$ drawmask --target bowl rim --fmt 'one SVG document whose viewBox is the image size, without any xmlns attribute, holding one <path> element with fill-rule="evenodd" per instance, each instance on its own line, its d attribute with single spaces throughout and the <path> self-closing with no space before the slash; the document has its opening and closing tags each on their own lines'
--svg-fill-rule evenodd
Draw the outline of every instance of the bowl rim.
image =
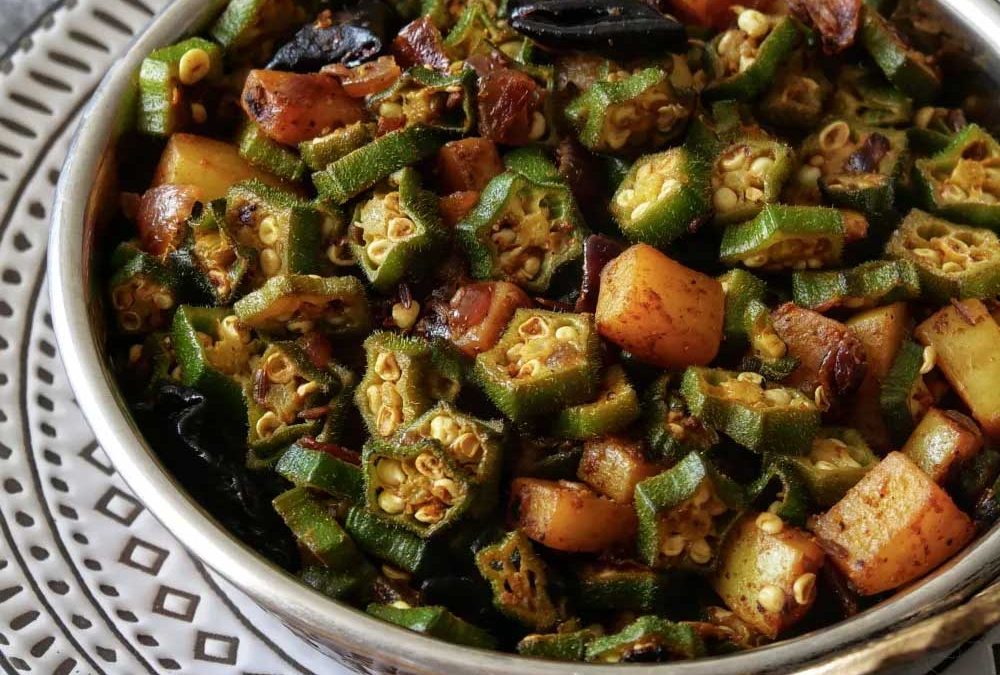
<svg viewBox="0 0 1000 675">
<path fill-rule="evenodd" d="M 370 668 L 395 667 L 418 673 L 465 672 L 559 675 L 580 671 L 602 675 L 621 672 L 621 666 L 550 662 L 448 644 L 377 620 L 362 611 L 334 601 L 310 589 L 237 540 L 203 510 L 164 469 L 128 414 L 90 321 L 89 289 L 80 280 L 85 267 L 84 224 L 90 196 L 102 158 L 115 132 L 115 111 L 127 93 L 143 56 L 187 33 L 219 10 L 224 0 L 177 0 L 155 17 L 107 74 L 84 111 L 57 188 L 48 255 L 48 275 L 52 314 L 59 350 L 77 400 L 95 436 L 128 485 L 166 529 L 193 554 L 297 630 Z M 1000 525 L 992 529 L 945 566 L 896 597 L 839 624 L 739 654 L 661 665 L 633 665 L 644 672 L 723 675 L 783 670 L 808 663 L 916 616 L 940 610 L 995 577 L 1000 568 Z M 1000 65 L 1000 5 L 989 0 L 939 0 L 960 24 L 991 49 L 989 57 Z"/>
</svg>

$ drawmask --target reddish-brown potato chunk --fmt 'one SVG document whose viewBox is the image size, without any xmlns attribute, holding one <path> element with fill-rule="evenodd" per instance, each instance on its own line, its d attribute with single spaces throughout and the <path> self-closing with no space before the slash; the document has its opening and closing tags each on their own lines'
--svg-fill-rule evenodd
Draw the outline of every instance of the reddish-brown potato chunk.
<svg viewBox="0 0 1000 675">
<path fill-rule="evenodd" d="M 450 228 L 456 227 L 475 207 L 479 199 L 480 193 L 475 191 L 466 191 L 462 192 L 456 192 L 442 197 L 439 202 L 439 210 L 444 224 Z"/>
<path fill-rule="evenodd" d="M 252 70 L 247 78 L 242 95 L 243 108 L 269 138 L 286 145 L 294 145 L 326 134 L 340 127 L 365 119 L 366 113 L 362 103 L 347 94 L 336 77 L 322 74 L 303 74 L 266 70 Z"/>
<path fill-rule="evenodd" d="M 479 78 L 478 99 L 479 131 L 482 136 L 501 144 L 521 146 L 540 139 L 545 134 L 544 117 L 539 131 L 536 114 L 540 115 L 545 93 L 532 78 L 523 72 L 499 66 Z"/>
<path fill-rule="evenodd" d="M 974 527 L 969 517 L 957 507 L 945 491 L 902 453 L 892 452 L 870 471 L 830 510 L 812 521 L 811 527 L 831 559 L 861 595 L 871 595 L 893 589 L 927 574 L 963 547 L 974 535 Z"/>
<path fill-rule="evenodd" d="M 531 539 L 552 549 L 574 552 L 600 552 L 620 546 L 634 539 L 636 527 L 636 517 L 631 505 L 619 503 L 597 494 L 583 484 L 566 481 L 551 481 L 520 477 L 512 483 L 510 510 L 511 518 Z"/>
<path fill-rule="evenodd" d="M 140 200 L 136 220 L 142 248 L 153 256 L 164 256 L 179 247 L 184 234 L 184 226 L 201 194 L 197 186 L 187 185 L 166 184 L 147 190 Z"/>
<path fill-rule="evenodd" d="M 448 324 L 453 344 L 466 355 L 473 357 L 495 346 L 511 318 L 518 308 L 532 306 L 532 301 L 517 285 L 508 282 L 497 281 L 495 282 L 478 282 L 460 287 L 449 303 Z"/>
<path fill-rule="evenodd" d="M 596 312 L 597 327 L 601 335 L 642 360 L 664 368 L 681 368 L 692 365 L 706 365 L 715 358 L 721 342 L 725 300 L 721 285 L 714 279 L 677 263 L 656 249 L 645 244 L 635 244 L 606 266 L 601 274 L 601 283 Z"/>
<path fill-rule="evenodd" d="M 468 138 L 449 142 L 442 147 L 437 156 L 437 164 L 439 179 L 444 193 L 472 191 L 481 192 L 492 178 L 504 172 L 504 166 L 496 146 L 492 141 L 482 138 Z"/>
<path fill-rule="evenodd" d="M 392 43 L 392 51 L 398 63 L 405 69 L 416 65 L 422 65 L 439 70 L 447 70 L 450 64 L 450 60 L 444 51 L 442 35 L 439 30 L 427 16 L 415 20 L 403 28 Z"/>
</svg>

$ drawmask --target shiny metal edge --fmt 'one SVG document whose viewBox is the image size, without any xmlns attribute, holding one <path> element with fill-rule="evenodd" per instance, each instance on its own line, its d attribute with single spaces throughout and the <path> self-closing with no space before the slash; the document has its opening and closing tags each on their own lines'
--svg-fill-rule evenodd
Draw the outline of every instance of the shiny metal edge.
<svg viewBox="0 0 1000 675">
<path fill-rule="evenodd" d="M 96 437 L 126 482 L 151 511 L 191 552 L 318 645 L 355 658 L 377 670 L 397 668 L 414 673 L 453 673 L 563 675 L 570 673 L 620 674 L 623 667 L 545 662 L 450 645 L 377 621 L 362 612 L 330 600 L 299 583 L 234 538 L 200 508 L 165 471 L 136 428 L 119 396 L 91 319 L 89 290 L 80 278 L 85 267 L 84 219 L 99 165 L 115 131 L 113 114 L 127 93 L 144 54 L 170 42 L 201 23 L 222 1 L 178 0 L 161 13 L 108 74 L 84 114 L 58 186 L 48 256 L 50 294 L 55 331 L 72 388 Z M 951 607 L 991 580 L 1000 572 L 1000 531 L 996 527 L 943 568 L 887 602 L 840 624 L 745 653 L 665 666 L 629 666 L 630 670 L 681 675 L 741 675 L 745 673 L 785 673 L 837 652 L 844 653 L 874 635 Z M 991 0 L 941 0 L 944 10 L 986 49 L 992 65 L 1000 69 L 1000 6 Z"/>
</svg>

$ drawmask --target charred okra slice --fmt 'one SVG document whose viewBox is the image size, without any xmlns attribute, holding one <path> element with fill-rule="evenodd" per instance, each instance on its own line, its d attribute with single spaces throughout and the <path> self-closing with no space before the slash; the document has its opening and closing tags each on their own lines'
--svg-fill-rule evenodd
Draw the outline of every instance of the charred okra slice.
<svg viewBox="0 0 1000 675">
<path fill-rule="evenodd" d="M 783 454 L 798 455 L 808 450 L 819 426 L 820 413 L 814 402 L 796 389 L 768 384 L 757 373 L 739 373 L 718 369 L 691 367 L 684 374 L 680 390 L 692 414 L 700 418 L 718 431 L 726 434 L 738 443 L 754 451 L 767 450 Z"/>
<path fill-rule="evenodd" d="M 553 424 L 552 433 L 556 437 L 582 440 L 602 436 L 623 430 L 639 417 L 639 404 L 637 395 L 621 366 L 615 365 L 608 368 L 602 377 L 596 400 L 566 408 L 558 413 Z"/>
<path fill-rule="evenodd" d="M 787 269 L 819 268 L 838 263 L 843 249 L 845 230 L 845 216 L 838 210 L 829 208 L 767 204 L 754 220 L 726 227 L 723 235 L 720 250 L 721 261 L 728 265 L 742 264 L 749 268 L 776 271 Z"/>
<path fill-rule="evenodd" d="M 238 184 L 230 189 L 226 202 L 226 227 L 237 244 L 254 252 L 253 283 L 257 286 L 269 279 L 284 274 L 312 274 L 320 271 L 322 244 L 322 215 L 313 205 L 283 191 L 254 180 Z"/>
<path fill-rule="evenodd" d="M 739 14 L 736 26 L 719 34 L 708 46 L 707 55 L 709 69 L 715 78 L 704 91 L 704 95 L 712 100 L 734 99 L 739 100 L 751 100 L 756 98 L 771 85 L 783 63 L 791 54 L 799 42 L 800 32 L 794 19 L 788 16 L 767 15 L 753 9 L 745 9 Z"/>
<path fill-rule="evenodd" d="M 730 352 L 740 351 L 748 345 L 748 336 L 746 316 L 748 305 L 752 301 L 764 302 L 767 292 L 767 286 L 765 282 L 746 270 L 735 268 L 727 272 L 718 278 L 725 294 L 725 311 L 723 328 L 725 349 Z"/>
<path fill-rule="evenodd" d="M 355 209 L 351 235 L 351 249 L 373 287 L 378 291 L 384 293 L 394 289 L 404 277 L 415 278 L 428 266 L 433 264 L 438 251 L 446 242 L 446 236 L 438 212 L 436 195 L 420 188 L 417 172 L 407 167 L 398 175 L 398 183 L 390 178 L 382 189 L 377 189 L 366 201 L 360 202 Z"/>
<path fill-rule="evenodd" d="M 372 141 L 375 137 L 376 129 L 374 124 L 369 122 L 358 122 L 339 128 L 326 135 L 302 142 L 299 146 L 299 151 L 302 159 L 311 170 L 321 171 L 334 162 Z"/>
<path fill-rule="evenodd" d="M 541 634 L 530 634 L 521 639 L 517 646 L 518 653 L 523 656 L 558 661 L 584 661 L 587 645 L 602 634 L 601 626 L 592 626 L 578 630 Z"/>
<path fill-rule="evenodd" d="M 837 88 L 832 99 L 832 114 L 838 117 L 857 120 L 866 126 L 891 127 L 905 126 L 910 122 L 913 110 L 913 100 L 884 80 L 881 74 L 862 66 L 844 66 L 837 79 Z"/>
<path fill-rule="evenodd" d="M 301 546 L 325 565 L 336 570 L 345 570 L 368 565 L 350 537 L 336 520 L 323 500 L 304 488 L 296 487 L 281 494 L 273 500 L 273 507 L 292 531 Z"/>
<path fill-rule="evenodd" d="M 780 381 L 789 376 L 799 365 L 798 359 L 789 355 L 787 346 L 775 329 L 770 308 L 761 301 L 754 299 L 748 303 L 744 314 L 745 328 L 750 348 L 748 354 L 741 363 L 741 369 L 757 372 L 769 380 Z"/>
<path fill-rule="evenodd" d="M 836 308 L 860 309 L 914 299 L 920 296 L 921 288 L 917 265 L 909 259 L 869 261 L 850 269 L 835 271 L 795 271 L 792 278 L 794 300 L 797 305 L 823 313 Z"/>
<path fill-rule="evenodd" d="M 832 91 L 833 87 L 821 68 L 810 62 L 806 51 L 800 49 L 779 72 L 777 78 L 757 105 L 757 112 L 762 120 L 776 126 L 804 130 L 812 129 L 819 124 L 824 113 L 826 101 Z"/>
<path fill-rule="evenodd" d="M 656 612 L 668 606 L 671 588 L 671 580 L 668 574 L 631 561 L 588 562 L 575 567 L 575 578 L 572 582 L 576 606 L 583 610 L 596 611 L 607 611 L 630 610 L 638 612 Z"/>
<path fill-rule="evenodd" d="M 225 48 L 228 56 L 236 61 L 249 60 L 255 62 L 263 60 L 273 54 L 277 41 L 287 36 L 297 27 L 309 20 L 308 3 L 301 0 L 232 0 L 210 29 L 212 37 Z"/>
<path fill-rule="evenodd" d="M 424 538 L 455 524 L 468 512 L 493 500 L 489 488 L 481 489 L 467 472 L 435 441 L 421 441 L 411 446 L 372 440 L 365 445 L 363 463 L 368 508 L 377 515 Z"/>
<path fill-rule="evenodd" d="M 460 135 L 469 133 L 475 122 L 475 99 L 474 90 L 475 72 L 469 67 L 454 75 L 441 73 L 422 66 L 415 66 L 408 70 L 388 89 L 371 97 L 368 102 L 369 110 L 394 128 L 402 128 L 421 125 Z"/>
<path fill-rule="evenodd" d="M 252 371 L 251 361 L 260 353 L 260 345 L 253 338 L 250 330 L 228 310 L 180 306 L 174 316 L 171 339 L 181 373 L 181 383 L 204 393 L 211 404 L 241 420 L 246 420 L 246 406 L 243 387 L 250 381 Z"/>
<path fill-rule="evenodd" d="M 336 204 L 344 204 L 404 167 L 417 163 L 435 153 L 448 138 L 447 134 L 422 125 L 416 125 L 388 133 L 331 162 L 325 169 L 313 174 L 313 180 L 320 195 Z"/>
<path fill-rule="evenodd" d="M 902 36 L 891 23 L 871 7 L 862 7 L 862 17 L 858 35 L 859 40 L 890 81 L 899 89 L 919 103 L 934 99 L 941 87 L 941 77 L 937 68 L 926 55 L 908 45 Z"/>
<path fill-rule="evenodd" d="M 592 315 L 563 313 L 520 308 L 516 312 L 503 336 L 494 348 L 477 356 L 474 368 L 474 378 L 493 403 L 512 420 L 518 421 L 557 411 L 564 407 L 591 401 L 597 392 L 600 362 L 598 338 Z"/>
<path fill-rule="evenodd" d="M 901 445 L 909 437 L 919 420 L 933 405 L 933 398 L 923 378 L 925 363 L 925 349 L 913 341 L 906 341 L 900 349 L 889 371 L 883 381 L 880 396 L 880 404 L 883 419 L 894 441 Z"/>
<path fill-rule="evenodd" d="M 248 118 L 244 123 L 237 137 L 237 144 L 239 148 L 239 154 L 252 165 L 285 180 L 296 183 L 300 182 L 305 178 L 307 168 L 305 163 L 295 151 L 274 141 L 264 134 L 258 125 Z"/>
<path fill-rule="evenodd" d="M 670 469 L 658 475 L 641 482 L 636 486 L 634 504 L 638 520 L 637 550 L 642 561 L 654 568 L 679 568 L 703 571 L 711 569 L 715 562 L 720 541 L 737 511 L 743 507 L 744 499 L 740 486 L 723 476 L 700 453 L 692 452 Z"/>
<path fill-rule="evenodd" d="M 274 470 L 296 486 L 322 492 L 334 497 L 344 498 L 356 503 L 363 501 L 364 493 L 362 472 L 359 467 L 329 453 L 304 447 L 300 445 L 293 445 L 282 455 Z"/>
<path fill-rule="evenodd" d="M 493 593 L 493 604 L 501 613 L 534 631 L 544 631 L 552 628 L 559 619 L 560 611 L 550 595 L 548 578 L 549 572 L 544 562 L 535 552 L 531 541 L 519 530 L 514 530 L 497 543 L 479 550 L 474 558 L 480 573 L 489 583 Z"/>
<path fill-rule="evenodd" d="M 409 630 L 427 635 L 451 643 L 484 649 L 495 649 L 497 644 L 495 638 L 487 632 L 455 616 L 445 606 L 432 606 L 412 607 L 400 601 L 391 605 L 370 604 L 366 609 L 368 613 L 382 620 L 399 625 Z"/>
<path fill-rule="evenodd" d="M 348 370 L 332 364 L 322 369 L 314 364 L 303 348 L 294 342 L 275 342 L 268 346 L 253 372 L 249 386 L 248 396 L 249 446 L 251 459 L 258 465 L 266 465 L 277 459 L 281 451 L 305 435 L 316 435 L 331 415 L 344 414 L 336 406 L 338 398 L 353 385 L 353 376 Z"/>
<path fill-rule="evenodd" d="M 917 160 L 914 174 L 915 182 L 928 210 L 944 218 L 1000 231 L 1000 144 L 991 135 L 975 124 L 971 124 L 955 135 L 947 147 L 939 153 L 929 158 Z"/>
<path fill-rule="evenodd" d="M 709 165 L 689 149 L 681 146 L 656 154 L 644 156 L 635 162 L 614 194 L 611 205 L 611 211 L 624 235 L 633 242 L 642 242 L 655 246 L 664 246 L 689 231 L 689 226 L 709 212 L 710 176 L 711 171 Z"/>
<path fill-rule="evenodd" d="M 195 124 L 203 124 L 208 120 L 200 84 L 218 79 L 222 74 L 223 51 L 216 43 L 200 38 L 190 38 L 174 45 L 153 51 L 141 64 L 139 76 L 139 104 L 136 124 L 139 131 L 146 134 L 165 137 L 184 130 Z"/>
<path fill-rule="evenodd" d="M 914 208 L 893 235 L 886 247 L 886 254 L 891 258 L 915 264 L 920 280 L 922 296 L 927 300 L 941 304 L 947 303 L 950 298 L 992 298 L 1000 294 L 1000 238 L 991 230 L 953 224 Z"/>
<path fill-rule="evenodd" d="M 650 67 L 630 75 L 626 71 L 614 72 L 605 80 L 600 80 L 571 102 L 564 112 L 574 127 L 582 144 L 595 152 L 608 153 L 629 153 L 638 150 L 657 149 L 675 139 L 682 133 L 691 113 L 690 106 L 675 93 L 667 72 L 657 67 Z"/>
<path fill-rule="evenodd" d="M 814 502 L 822 508 L 830 507 L 842 498 L 878 461 L 859 432 L 853 429 L 843 428 L 826 428 L 821 430 L 814 440 L 808 454 L 787 459 L 795 465 L 808 488 Z"/>
<path fill-rule="evenodd" d="M 705 655 L 705 646 L 698 632 L 690 624 L 676 623 L 654 616 L 644 616 L 637 619 L 618 633 L 597 638 L 590 642 L 586 649 L 586 661 L 605 663 L 658 662 L 696 658 Z"/>
<path fill-rule="evenodd" d="M 646 393 L 645 419 L 646 437 L 651 449 L 668 462 L 675 462 L 693 452 L 704 452 L 718 444 L 719 438 L 715 430 L 690 414 L 681 395 L 671 389 L 671 376 L 665 373 L 652 383 Z"/>
<path fill-rule="evenodd" d="M 371 565 L 365 564 L 353 569 L 341 570 L 333 570 L 327 567 L 315 566 L 306 567 L 299 574 L 299 578 L 303 583 L 326 596 L 336 600 L 349 600 L 357 602 L 366 602 L 371 594 L 372 584 L 376 577 L 376 571 Z"/>
<path fill-rule="evenodd" d="M 586 232 L 569 188 L 563 184 L 554 182 L 536 182 L 521 172 L 510 170 L 491 180 L 482 193 L 477 206 L 457 226 L 458 236 L 470 259 L 472 275 L 479 279 L 494 279 L 510 281 L 531 292 L 546 292 L 556 271 L 581 256 Z"/>
<path fill-rule="evenodd" d="M 932 155 L 940 152 L 946 148 L 954 136 L 966 126 L 967 122 L 964 112 L 959 108 L 947 108 L 926 106 L 917 110 L 913 117 L 913 126 L 906 131 L 910 145 L 914 152 L 926 155 Z"/>
<path fill-rule="evenodd" d="M 748 487 L 752 507 L 762 508 L 786 521 L 799 525 L 805 525 L 811 506 L 811 500 L 807 486 L 797 467 L 786 456 L 765 454 L 762 474 Z"/>
<path fill-rule="evenodd" d="M 115 253 L 116 262 L 121 262 L 121 266 L 113 273 L 109 283 L 110 301 L 118 328 L 124 333 L 133 334 L 150 333 L 165 327 L 170 320 L 171 312 L 177 304 L 177 281 L 171 268 L 161 263 L 154 257 L 127 244 L 121 244 Z"/>
<path fill-rule="evenodd" d="M 325 278 L 312 275 L 280 275 L 270 279 L 259 289 L 239 300 L 234 306 L 234 310 L 243 323 L 261 332 L 276 336 L 301 334 L 316 330 L 335 336 L 352 336 L 366 333 L 371 323 L 367 298 L 362 283 L 354 277 L 333 277 Z"/>
<path fill-rule="evenodd" d="M 217 200 L 204 206 L 201 213 L 189 220 L 188 235 L 184 246 L 171 254 L 171 260 L 187 287 L 194 289 L 196 293 L 208 296 L 216 305 L 229 305 L 240 291 L 248 270 L 253 253 L 235 242 L 225 226 L 225 200 Z"/>
<path fill-rule="evenodd" d="M 419 576 L 427 576 L 436 570 L 447 566 L 446 557 L 437 542 L 426 540 L 383 519 L 371 511 L 360 506 L 353 506 L 348 511 L 344 526 L 356 543 L 365 553 L 385 562 L 400 570 Z"/>
<path fill-rule="evenodd" d="M 786 181 L 793 171 L 793 150 L 783 142 L 761 139 L 747 139 L 727 145 L 713 161 L 711 176 L 712 201 L 714 208 L 714 222 L 723 225 L 745 221 L 754 218 L 766 204 L 776 202 Z"/>
<path fill-rule="evenodd" d="M 498 17 L 498 4 L 491 0 L 467 0 L 455 24 L 448 33 L 443 45 L 448 56 L 454 61 L 464 61 L 473 55 L 497 49 L 507 58 L 523 63 L 529 61 L 533 44 L 511 28 L 506 20 Z"/>
<path fill-rule="evenodd" d="M 499 476 L 503 445 L 503 425 L 500 421 L 488 422 L 477 419 L 460 411 L 450 404 L 442 401 L 419 417 L 399 435 L 398 442 L 409 446 L 424 440 L 437 441 L 456 463 L 482 483 L 495 481 Z"/>
</svg>

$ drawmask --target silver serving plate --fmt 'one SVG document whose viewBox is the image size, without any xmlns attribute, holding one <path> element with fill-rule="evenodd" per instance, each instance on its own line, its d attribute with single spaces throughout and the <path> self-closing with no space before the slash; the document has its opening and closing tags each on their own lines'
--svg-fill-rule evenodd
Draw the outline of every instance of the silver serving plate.
<svg viewBox="0 0 1000 675">
<path fill-rule="evenodd" d="M 59 346 L 75 396 L 98 440 L 125 480 L 151 511 L 189 550 L 323 650 L 359 672 L 450 673 L 549 675 L 622 673 L 621 666 L 554 663 L 450 645 L 373 619 L 361 611 L 333 601 L 309 589 L 238 541 L 212 519 L 164 469 L 132 420 L 117 387 L 106 356 L 102 281 L 92 273 L 92 251 L 114 198 L 115 148 L 121 103 L 135 83 L 135 74 L 145 54 L 203 26 L 222 7 L 222 0 L 177 0 L 162 13 L 107 75 L 84 115 L 59 184 L 51 234 L 48 261 L 53 317 Z M 1000 573 L 1000 530 L 996 526 L 941 569 L 878 606 L 834 626 L 744 653 L 676 664 L 626 666 L 632 671 L 678 675 L 738 675 L 800 671 L 818 675 L 885 672 L 899 662 L 959 643 L 999 620 L 1000 591 L 993 587 L 969 602 L 964 602 Z M 1000 4 L 992 0 L 939 0 L 935 9 L 943 14 L 957 46 L 971 53 L 985 73 L 1000 73 Z"/>
</svg>

